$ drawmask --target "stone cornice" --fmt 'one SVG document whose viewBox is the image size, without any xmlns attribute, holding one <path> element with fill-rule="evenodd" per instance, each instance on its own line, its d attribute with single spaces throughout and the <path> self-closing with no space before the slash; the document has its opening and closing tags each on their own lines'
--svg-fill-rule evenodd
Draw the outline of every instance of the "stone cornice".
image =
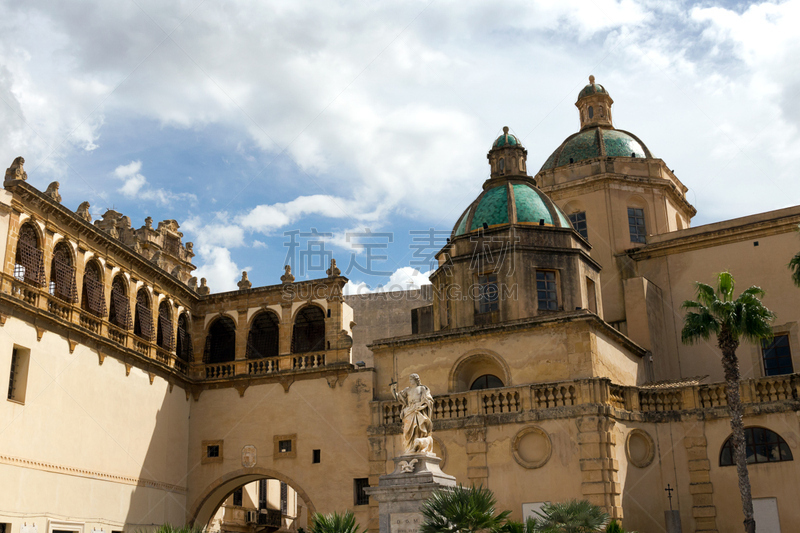
<svg viewBox="0 0 800 533">
<path fill-rule="evenodd" d="M 610 184 L 647 186 L 662 189 L 667 192 L 671 199 L 688 211 L 691 218 L 698 212 L 679 191 L 674 182 L 664 178 L 633 176 L 609 172 L 603 172 L 572 181 L 548 186 L 540 185 L 541 189 L 555 199 L 568 198 L 561 193 L 569 191 L 578 194 L 605 189 Z"/>
<path fill-rule="evenodd" d="M 795 230 L 800 224 L 800 206 L 796 206 L 779 210 L 687 229 L 660 235 L 654 237 L 656 241 L 639 248 L 634 249 L 619 255 L 627 255 L 636 261 L 728 244 L 787 233 Z"/>
<path fill-rule="evenodd" d="M 31 214 L 30 206 L 37 208 L 43 213 L 56 215 L 57 219 L 54 223 L 62 227 L 63 234 L 77 240 L 76 232 L 82 237 L 91 240 L 95 245 L 95 250 L 102 250 L 113 257 L 112 261 L 119 264 L 123 258 L 129 263 L 141 279 L 145 273 L 154 285 L 161 285 L 159 288 L 175 296 L 191 301 L 197 301 L 198 295 L 185 284 L 168 272 L 159 268 L 127 246 L 107 234 L 59 203 L 45 195 L 25 182 L 19 180 L 5 183 L 5 188 L 14 194 L 11 206 L 18 211 Z M 44 222 L 52 222 L 47 217 Z"/>
<path fill-rule="evenodd" d="M 635 355 L 643 356 L 648 352 L 593 313 L 585 309 L 561 312 L 495 324 L 474 326 L 452 330 L 440 330 L 432 333 L 413 335 L 376 340 L 367 347 L 374 351 L 378 348 L 384 348 L 430 344 L 442 341 L 449 341 L 523 330 L 531 330 L 539 327 L 556 326 L 574 322 L 584 322 L 591 328 L 598 329 L 612 338 Z"/>
</svg>

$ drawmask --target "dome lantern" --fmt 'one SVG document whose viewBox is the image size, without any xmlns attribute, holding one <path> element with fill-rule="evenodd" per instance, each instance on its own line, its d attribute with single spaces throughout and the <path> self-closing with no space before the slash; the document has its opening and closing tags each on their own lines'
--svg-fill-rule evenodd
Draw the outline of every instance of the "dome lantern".
<svg viewBox="0 0 800 533">
<path fill-rule="evenodd" d="M 491 168 L 490 175 L 490 180 L 503 177 L 514 176 L 528 176 L 526 167 L 527 151 L 522 145 L 517 137 L 509 132 L 509 128 L 507 126 L 503 128 L 503 134 L 495 140 L 487 156 Z"/>
<path fill-rule="evenodd" d="M 589 84 L 580 91 L 577 102 L 575 104 L 579 111 L 581 126 L 581 130 L 598 126 L 613 127 L 611 112 L 611 108 L 613 100 L 603 86 L 595 83 L 595 79 L 593 75 L 589 75 Z"/>
</svg>

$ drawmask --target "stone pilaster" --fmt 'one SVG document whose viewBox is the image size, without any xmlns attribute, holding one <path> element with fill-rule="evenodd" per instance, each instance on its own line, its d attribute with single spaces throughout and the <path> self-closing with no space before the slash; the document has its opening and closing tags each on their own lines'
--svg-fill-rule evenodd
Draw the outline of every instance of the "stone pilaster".
<svg viewBox="0 0 800 533">
<path fill-rule="evenodd" d="M 701 425 L 695 425 L 690 428 L 684 438 L 684 443 L 687 453 L 690 487 L 689 487 L 692 498 L 692 515 L 695 521 L 695 533 L 717 533 L 716 516 L 716 508 L 713 502 L 713 486 L 710 479 L 710 463 L 707 452 L 707 441 Z"/>
<path fill-rule="evenodd" d="M 616 438 L 613 432 L 615 422 L 605 417 L 595 416 L 585 416 L 577 420 L 578 432 L 578 441 L 580 449 L 581 487 L 583 497 L 592 503 L 601 507 L 613 518 L 622 519 L 623 515 L 621 503 L 621 489 L 618 476 L 619 465 L 615 457 Z"/>
<path fill-rule="evenodd" d="M 387 452 L 386 451 L 386 437 L 382 435 L 369 436 L 369 452 L 368 456 L 369 466 L 369 486 L 373 487 L 379 484 L 380 477 L 386 473 Z M 369 505 L 369 520 L 367 526 L 369 532 L 375 532 L 379 531 L 379 510 L 378 501 L 374 498 L 370 498 Z"/>
<path fill-rule="evenodd" d="M 467 464 L 467 476 L 471 484 L 477 487 L 478 486 L 488 487 L 488 471 L 487 460 L 486 427 L 474 427 L 465 429 L 467 444 L 466 442 Z"/>
</svg>

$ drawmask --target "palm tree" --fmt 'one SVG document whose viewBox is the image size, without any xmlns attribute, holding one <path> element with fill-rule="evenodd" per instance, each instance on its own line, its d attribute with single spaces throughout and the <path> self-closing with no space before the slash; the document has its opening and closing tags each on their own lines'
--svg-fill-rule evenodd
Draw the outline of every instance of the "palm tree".
<svg viewBox="0 0 800 533">
<path fill-rule="evenodd" d="M 563 502 L 547 503 L 542 506 L 541 511 L 536 511 L 538 518 L 534 519 L 533 527 L 535 532 L 540 533 L 594 533 L 603 531 L 609 520 L 609 515 L 599 507 L 585 500 L 573 500 Z"/>
<path fill-rule="evenodd" d="M 692 344 L 702 339 L 707 341 L 712 333 L 716 336 L 718 346 L 721 351 L 732 433 L 731 440 L 737 467 L 744 516 L 745 533 L 756 533 L 750 484 L 746 460 L 746 451 L 740 393 L 740 374 L 736 351 L 742 338 L 748 341 L 757 343 L 772 336 L 771 322 L 776 316 L 761 302 L 765 292 L 755 285 L 747 289 L 734 299 L 734 278 L 728 271 L 718 274 L 717 290 L 701 282 L 696 283 L 697 301 L 687 300 L 681 306 L 687 310 L 681 335 L 682 343 Z"/>
<path fill-rule="evenodd" d="M 788 266 L 789 269 L 792 270 L 792 278 L 794 283 L 800 288 L 800 252 L 798 252 L 791 260 Z M 800 232 L 800 226 L 796 229 Z"/>
<path fill-rule="evenodd" d="M 424 520 L 419 533 L 469 533 L 481 530 L 490 533 L 496 533 L 502 530 L 510 511 L 504 511 L 495 515 L 496 498 L 489 489 L 471 487 L 467 489 L 460 485 L 450 490 L 435 491 L 429 499 L 423 503 L 421 510 Z"/>
<path fill-rule="evenodd" d="M 311 533 L 360 533 L 360 528 L 356 524 L 354 513 L 350 509 L 342 514 L 335 512 L 325 515 L 316 512 L 312 517 L 312 522 L 309 529 Z"/>
</svg>

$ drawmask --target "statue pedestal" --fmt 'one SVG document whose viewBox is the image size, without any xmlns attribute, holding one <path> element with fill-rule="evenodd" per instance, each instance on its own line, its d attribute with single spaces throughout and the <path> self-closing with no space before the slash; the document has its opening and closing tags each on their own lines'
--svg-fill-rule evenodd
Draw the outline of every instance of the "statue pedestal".
<svg viewBox="0 0 800 533">
<path fill-rule="evenodd" d="M 670 510 L 664 512 L 665 516 L 665 520 L 666 530 L 667 533 L 682 533 L 681 519 L 679 510 Z"/>
<path fill-rule="evenodd" d="M 367 488 L 367 493 L 379 503 L 379 525 L 380 533 L 418 533 L 423 520 L 420 510 L 422 503 L 429 498 L 434 491 L 456 486 L 455 477 L 446 474 L 440 469 L 441 458 L 431 454 L 410 454 L 394 458 L 395 470 L 390 474 L 380 476 L 378 486 Z"/>
</svg>

